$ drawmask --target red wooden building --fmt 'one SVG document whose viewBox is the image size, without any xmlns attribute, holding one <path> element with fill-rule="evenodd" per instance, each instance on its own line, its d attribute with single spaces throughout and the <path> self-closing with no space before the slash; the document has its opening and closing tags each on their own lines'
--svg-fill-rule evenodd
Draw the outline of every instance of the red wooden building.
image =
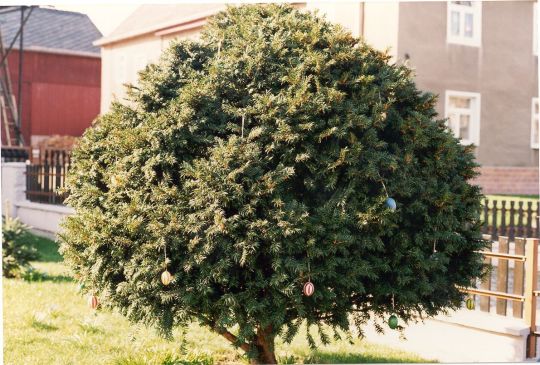
<svg viewBox="0 0 540 365">
<path fill-rule="evenodd" d="M 98 114 L 100 107 L 101 61 L 99 48 L 92 45 L 93 41 L 101 37 L 100 33 L 87 16 L 83 14 L 46 8 L 34 8 L 24 26 L 23 39 L 21 131 L 26 144 L 36 145 L 39 141 L 53 135 L 61 135 L 80 136 Z M 11 43 L 16 34 L 20 24 L 20 16 L 18 12 L 0 14 L 0 28 L 2 32 L 4 48 Z M 12 87 L 14 96 L 18 95 L 20 53 L 17 47 L 19 40 L 15 40 L 14 47 L 7 58 Z"/>
</svg>

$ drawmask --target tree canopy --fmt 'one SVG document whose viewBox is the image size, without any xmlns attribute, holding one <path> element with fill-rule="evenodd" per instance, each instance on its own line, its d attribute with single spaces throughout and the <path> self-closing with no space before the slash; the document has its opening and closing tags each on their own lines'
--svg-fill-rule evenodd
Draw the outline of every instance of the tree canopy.
<svg viewBox="0 0 540 365">
<path fill-rule="evenodd" d="M 230 8 L 211 17 L 198 41 L 178 41 L 165 51 L 159 62 L 147 66 L 129 90 L 128 103 L 117 102 L 88 129 L 74 151 L 68 181 L 69 203 L 77 212 L 64 222 L 62 252 L 90 293 L 94 293 L 103 307 L 117 308 L 132 321 L 155 326 L 167 335 L 173 328 L 197 319 L 245 350 L 254 362 L 275 362 L 274 339 L 278 334 L 291 341 L 302 323 L 319 326 L 320 339 L 328 341 L 327 328 L 348 331 L 351 324 L 360 330 L 370 317 L 383 322 L 393 313 L 402 323 L 460 306 L 464 296 L 457 287 L 472 285 L 484 269 L 478 251 L 485 245 L 479 232 L 480 190 L 468 182 L 476 175 L 473 148 L 459 143 L 433 109 L 437 98 L 416 88 L 410 68 L 390 62 L 390 57 L 353 37 L 350 33 L 316 15 L 285 5 L 248 5 Z M 310 280 L 315 288 L 312 296 L 303 295 L 303 285 Z M 174 278 L 167 286 L 159 278 L 166 268 Z M 393 211 L 384 202 L 391 196 L 398 207 Z"/>
</svg>

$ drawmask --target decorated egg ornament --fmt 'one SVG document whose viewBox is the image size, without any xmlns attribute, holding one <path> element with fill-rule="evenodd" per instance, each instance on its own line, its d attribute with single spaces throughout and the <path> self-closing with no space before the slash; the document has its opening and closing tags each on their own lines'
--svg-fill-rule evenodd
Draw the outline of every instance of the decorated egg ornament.
<svg viewBox="0 0 540 365">
<path fill-rule="evenodd" d="M 398 319 L 396 315 L 391 315 L 388 320 L 388 326 L 392 329 L 396 329 L 398 325 Z"/>
<path fill-rule="evenodd" d="M 315 288 L 313 283 L 309 281 L 304 284 L 303 291 L 304 295 L 309 296 L 313 295 Z"/>
<path fill-rule="evenodd" d="M 172 282 L 173 277 L 168 270 L 165 270 L 161 275 L 161 280 L 163 284 L 163 285 L 167 286 L 168 285 Z"/>
<path fill-rule="evenodd" d="M 91 295 L 88 299 L 88 304 L 90 308 L 95 310 L 98 306 L 98 299 L 95 295 Z"/>
<path fill-rule="evenodd" d="M 390 197 L 386 199 L 385 203 L 388 208 L 392 211 L 395 211 L 397 207 L 396 201 L 392 198 L 391 199 Z"/>
</svg>

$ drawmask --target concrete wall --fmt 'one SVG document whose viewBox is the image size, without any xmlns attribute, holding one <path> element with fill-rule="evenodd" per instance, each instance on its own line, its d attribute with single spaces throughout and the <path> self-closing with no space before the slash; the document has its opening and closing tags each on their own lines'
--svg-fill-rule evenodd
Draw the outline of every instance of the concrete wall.
<svg viewBox="0 0 540 365">
<path fill-rule="evenodd" d="M 378 334 L 371 321 L 365 329 L 365 336 L 366 340 L 413 352 L 429 360 L 436 360 L 442 362 L 520 362 L 526 360 L 526 342 L 529 329 L 522 320 L 475 311 L 460 310 L 448 316 L 442 315 L 419 323 L 406 326 L 402 337 L 398 331 L 391 330 L 384 324 L 385 334 Z"/>
<path fill-rule="evenodd" d="M 64 206 L 36 203 L 28 201 L 25 196 L 26 182 L 26 163 L 2 163 L 1 170 L 2 198 L 2 210 L 3 214 L 8 214 L 12 217 L 18 217 L 24 223 L 30 226 L 36 233 L 50 237 L 54 237 L 59 230 L 59 225 L 62 219 L 66 216 L 73 213 L 73 209 Z"/>
<path fill-rule="evenodd" d="M 439 114 L 444 117 L 444 98 L 445 90 L 455 90 L 481 93 L 480 144 L 477 149 L 477 159 L 484 166 L 517 166 L 538 167 L 538 149 L 530 148 L 531 128 L 531 99 L 538 94 L 538 57 L 533 54 L 533 2 L 482 2 L 482 39 L 481 47 L 474 47 L 446 43 L 447 2 L 399 3 L 398 58 L 404 58 L 407 53 L 410 57 L 409 64 L 416 70 L 416 81 L 419 88 L 440 95 L 437 107 Z"/>
</svg>

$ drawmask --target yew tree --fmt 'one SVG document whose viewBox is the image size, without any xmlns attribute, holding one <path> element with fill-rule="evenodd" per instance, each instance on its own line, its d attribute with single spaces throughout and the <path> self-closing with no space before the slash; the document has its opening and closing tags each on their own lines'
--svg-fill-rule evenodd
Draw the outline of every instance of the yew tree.
<svg viewBox="0 0 540 365">
<path fill-rule="evenodd" d="M 330 330 L 337 336 L 355 328 L 360 332 L 370 318 L 381 324 L 394 314 L 401 324 L 460 306 L 465 296 L 459 289 L 473 284 L 484 270 L 478 250 L 484 247 L 479 224 L 481 191 L 470 183 L 476 168 L 473 151 L 455 138 L 435 111 L 436 96 L 417 90 L 411 70 L 319 16 L 284 5 L 249 5 L 229 8 L 210 18 L 199 40 L 174 42 L 158 61 L 140 72 L 138 82 L 129 87 L 128 100 L 117 102 L 88 129 L 75 149 L 68 180 L 69 204 L 76 212 L 64 222 L 61 251 L 89 293 L 95 295 L 102 307 L 116 308 L 131 320 L 156 327 L 166 336 L 175 328 L 195 320 L 220 334 L 245 352 L 254 363 L 276 363 L 274 342 L 277 335 L 290 342 L 302 323 L 319 328 L 321 342 L 328 342 Z M 306 296 L 302 289 L 309 280 L 314 286 L 314 294 Z M 173 281 L 160 278 L 166 269 Z"/>
</svg>

